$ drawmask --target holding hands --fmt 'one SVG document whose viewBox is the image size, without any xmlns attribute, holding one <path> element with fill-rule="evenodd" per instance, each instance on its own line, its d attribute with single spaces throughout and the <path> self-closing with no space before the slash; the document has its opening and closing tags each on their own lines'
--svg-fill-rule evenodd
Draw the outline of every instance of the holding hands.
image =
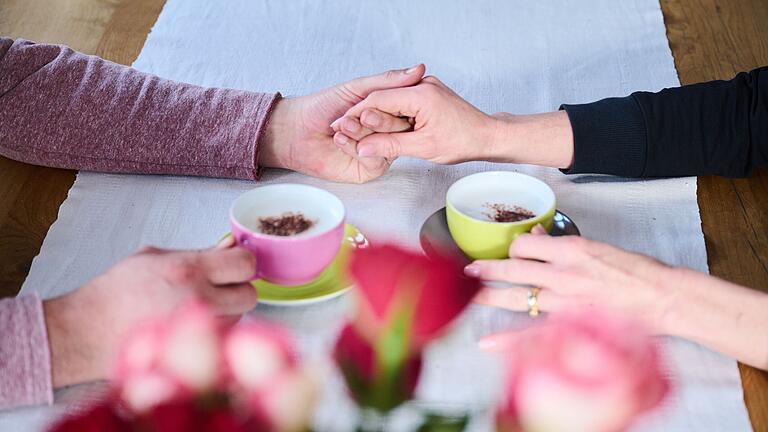
<svg viewBox="0 0 768 432">
<path fill-rule="evenodd" d="M 486 114 L 462 98 L 436 77 L 427 76 L 414 86 L 373 91 L 366 98 L 347 110 L 344 116 L 334 121 L 331 126 L 335 132 L 334 141 L 343 152 L 360 160 L 393 160 L 400 156 L 408 156 L 443 164 L 452 164 L 476 160 L 499 162 L 536 164 L 560 168 L 570 167 L 573 157 L 573 140 L 570 122 L 565 112 L 560 112 L 520 116 L 506 113 Z"/>
<path fill-rule="evenodd" d="M 362 158 L 379 158 L 394 159 L 400 156 L 409 156 L 444 164 L 457 163 L 475 159 L 488 152 L 487 145 L 492 142 L 495 126 L 494 119 L 468 103 L 435 77 L 429 76 L 413 87 L 372 92 L 367 98 L 348 110 L 344 117 L 332 124 L 337 133 L 334 137 L 335 142 L 348 153 L 355 154 Z M 400 131 L 404 116 L 414 125 L 405 131 Z"/>
<path fill-rule="evenodd" d="M 353 183 L 363 183 L 379 177 L 388 170 L 390 162 L 383 158 L 359 158 L 355 153 L 339 152 L 334 143 L 333 134 L 329 124 L 372 93 L 383 90 L 415 85 L 422 79 L 425 69 L 421 64 L 405 70 L 393 70 L 377 75 L 359 78 L 309 95 L 279 100 L 273 109 L 258 158 L 260 166 L 288 169 L 324 179 Z M 406 120 L 394 119 L 388 126 L 388 130 L 396 132 L 410 129 L 410 124 Z"/>
</svg>

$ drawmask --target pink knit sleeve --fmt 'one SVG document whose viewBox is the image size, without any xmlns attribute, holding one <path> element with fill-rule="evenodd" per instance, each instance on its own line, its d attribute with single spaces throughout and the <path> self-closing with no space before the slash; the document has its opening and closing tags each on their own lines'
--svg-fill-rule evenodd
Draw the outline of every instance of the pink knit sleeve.
<svg viewBox="0 0 768 432">
<path fill-rule="evenodd" d="M 43 312 L 42 303 L 36 294 L 12 299 L 0 300 L 0 351 L 0 410 L 26 405 L 49 404 L 53 403 L 50 354 Z"/>
<path fill-rule="evenodd" d="M 128 173 L 170 174 L 254 179 L 258 177 L 258 144 L 264 133 L 269 114 L 279 95 L 220 88 L 206 88 L 167 80 L 91 56 L 87 56 L 60 45 L 37 44 L 27 41 L 0 38 L 0 155 L 32 164 L 74 169 Z"/>
</svg>

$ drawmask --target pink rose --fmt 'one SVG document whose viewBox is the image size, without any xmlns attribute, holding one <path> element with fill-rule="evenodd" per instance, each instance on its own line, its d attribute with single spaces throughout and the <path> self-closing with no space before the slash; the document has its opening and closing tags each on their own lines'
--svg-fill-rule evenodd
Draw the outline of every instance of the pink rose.
<svg viewBox="0 0 768 432">
<path fill-rule="evenodd" d="M 224 355 L 229 374 L 236 383 L 246 389 L 253 390 L 258 390 L 264 387 L 269 380 L 287 370 L 295 370 L 298 364 L 297 356 L 290 336 L 281 328 L 270 324 L 253 321 L 247 321 L 239 324 L 232 329 L 226 337 L 224 344 Z"/>
<path fill-rule="evenodd" d="M 160 368 L 160 358 L 163 347 L 167 327 L 165 321 L 156 320 L 147 322 L 133 330 L 122 346 L 115 365 L 113 375 L 113 382 L 121 398 L 131 410 L 138 413 L 145 412 L 156 406 L 181 396 L 186 393 L 183 385 Z"/>
<path fill-rule="evenodd" d="M 220 383 L 223 360 L 221 354 L 221 348 L 222 330 L 213 313 L 206 307 L 200 303 L 191 303 L 181 308 L 168 323 L 164 339 L 164 345 L 160 355 L 160 366 L 169 374 L 190 390 L 197 393 L 211 390 Z"/>
<path fill-rule="evenodd" d="M 285 371 L 272 379 L 259 391 L 251 391 L 250 396 L 250 406 L 257 423 L 268 426 L 261 429 L 276 432 L 301 432 L 306 431 L 314 410 L 319 394 L 315 377 L 306 369 L 294 369 Z"/>
<path fill-rule="evenodd" d="M 442 332 L 467 306 L 480 288 L 480 280 L 466 277 L 459 263 L 447 258 L 431 259 L 419 253 L 411 252 L 395 246 L 385 245 L 355 250 L 350 267 L 350 272 L 361 298 L 361 303 L 355 319 L 358 330 L 363 332 L 370 341 L 376 339 L 378 334 L 392 326 L 394 319 L 408 319 L 408 343 L 414 350 L 418 350 Z"/>
<path fill-rule="evenodd" d="M 114 393 L 103 404 L 72 417 L 56 430 L 118 430 L 101 425 L 121 424 L 130 430 L 178 430 L 235 432 L 255 430 L 270 432 L 297 432 L 305 430 L 312 413 L 317 394 L 316 383 L 312 376 L 300 367 L 292 339 L 285 331 L 272 324 L 248 321 L 229 329 L 224 329 L 214 314 L 201 303 L 189 303 L 164 319 L 149 321 L 134 329 L 121 347 L 113 373 Z"/>
<path fill-rule="evenodd" d="M 247 407 L 257 424 L 262 425 L 259 430 L 278 432 L 296 432 L 305 430 L 313 411 L 317 396 L 316 382 L 312 376 L 299 367 L 298 358 L 292 339 L 288 333 L 281 328 L 264 322 L 249 321 L 241 323 L 232 329 L 225 339 L 224 354 L 230 377 L 241 390 L 245 390 Z"/>
<path fill-rule="evenodd" d="M 567 314 L 557 317 L 545 324 L 522 332 L 510 351 L 509 373 L 505 399 L 498 412 L 498 430 L 503 431 L 523 431 L 616 432 L 626 430 L 639 415 L 656 407 L 669 392 L 670 385 L 662 370 L 658 344 L 638 325 L 590 310 L 575 314 Z"/>
<path fill-rule="evenodd" d="M 191 303 L 182 307 L 167 319 L 150 321 L 134 329 L 121 347 L 113 373 L 113 381 L 118 389 L 120 396 L 134 412 L 143 412 L 174 399 L 214 390 L 222 379 L 221 339 L 221 330 L 214 316 L 206 307 L 199 303 Z"/>
</svg>

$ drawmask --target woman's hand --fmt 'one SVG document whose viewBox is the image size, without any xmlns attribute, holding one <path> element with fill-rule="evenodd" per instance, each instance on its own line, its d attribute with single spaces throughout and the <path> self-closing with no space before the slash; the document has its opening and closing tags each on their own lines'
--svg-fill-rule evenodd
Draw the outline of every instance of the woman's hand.
<svg viewBox="0 0 768 432">
<path fill-rule="evenodd" d="M 334 144 L 334 131 L 330 126 L 331 122 L 343 115 L 347 110 L 376 91 L 414 85 L 422 79 L 425 69 L 421 64 L 406 70 L 395 70 L 377 75 L 361 78 L 306 96 L 285 99 L 277 102 L 269 121 L 259 157 L 259 165 L 265 167 L 285 168 L 320 178 L 342 182 L 363 183 L 384 175 L 392 162 L 384 158 L 360 158 L 355 154 L 344 151 Z M 390 125 L 393 131 L 409 130 L 412 126 L 406 121 L 398 119 Z"/>
<path fill-rule="evenodd" d="M 534 235 L 523 235 L 517 238 L 510 248 L 510 260 L 476 261 L 464 270 L 467 274 L 485 279 L 539 287 L 538 302 L 541 310 L 552 312 L 578 308 L 605 308 L 639 319 L 650 329 L 658 334 L 686 338 L 753 366 L 768 370 L 768 343 L 764 340 L 768 330 L 768 294 L 731 283 L 690 269 L 668 266 L 652 258 L 579 237 L 548 237 L 539 226 Z M 528 287 L 499 288 L 487 287 L 474 299 L 477 303 L 526 312 Z M 518 336 L 513 332 L 488 336 L 481 341 L 481 347 L 502 351 Z"/>
<path fill-rule="evenodd" d="M 533 164 L 562 168 L 570 167 L 573 157 L 573 134 L 568 116 L 564 111 L 530 115 L 514 115 L 500 112 L 490 117 L 463 99 L 435 77 L 429 75 L 416 86 L 372 92 L 367 98 L 346 112 L 345 116 L 335 121 L 332 126 L 336 132 L 335 141 L 346 153 L 362 158 L 385 158 L 391 160 L 399 156 L 410 156 L 442 164 L 450 164 L 476 160 Z"/>
<path fill-rule="evenodd" d="M 255 257 L 242 248 L 219 248 L 195 252 L 168 251 L 149 247 L 127 258 L 77 290 L 58 298 L 44 301 L 44 310 L 52 357 L 51 361 L 54 387 L 106 378 L 114 354 L 125 333 L 144 319 L 168 314 L 180 305 L 194 298 L 211 305 L 216 312 L 233 320 L 255 307 L 257 300 L 256 290 L 248 283 L 255 273 Z"/>
<path fill-rule="evenodd" d="M 535 286 L 541 289 L 537 297 L 539 306 L 542 311 L 554 312 L 582 307 L 604 308 L 628 314 L 640 319 L 658 333 L 668 333 L 666 317 L 674 297 L 673 291 L 685 278 L 686 270 L 670 267 L 650 257 L 625 251 L 615 247 L 576 236 L 556 237 L 535 234 L 519 236 L 511 246 L 508 260 L 478 260 L 464 269 L 467 274 L 488 280 Z M 497 288 L 487 287 L 475 298 L 477 303 L 500 307 L 516 311 L 527 311 L 528 287 Z"/>
</svg>

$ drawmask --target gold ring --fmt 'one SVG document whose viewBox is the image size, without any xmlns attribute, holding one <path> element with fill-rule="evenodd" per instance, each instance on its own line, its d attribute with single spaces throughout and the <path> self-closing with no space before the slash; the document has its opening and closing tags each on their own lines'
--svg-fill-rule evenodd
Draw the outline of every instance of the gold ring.
<svg viewBox="0 0 768 432">
<path fill-rule="evenodd" d="M 529 289 L 527 298 L 528 312 L 529 316 L 533 318 L 537 317 L 539 314 L 538 295 L 541 289 L 537 287 L 533 287 Z"/>
</svg>

